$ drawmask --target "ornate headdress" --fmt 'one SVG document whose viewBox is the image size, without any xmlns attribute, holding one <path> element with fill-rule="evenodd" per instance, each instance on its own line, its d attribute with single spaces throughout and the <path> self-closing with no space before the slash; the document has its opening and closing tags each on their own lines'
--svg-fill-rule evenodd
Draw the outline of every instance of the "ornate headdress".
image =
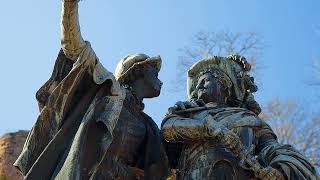
<svg viewBox="0 0 320 180">
<path fill-rule="evenodd" d="M 253 77 L 249 76 L 249 71 L 251 70 L 251 66 L 243 56 L 235 55 L 231 55 L 227 57 L 212 56 L 201 60 L 192 65 L 188 72 L 187 89 L 188 99 L 197 98 L 196 85 L 199 77 L 203 74 L 207 72 L 211 73 L 222 83 L 227 87 L 230 92 L 232 102 L 238 106 L 247 108 L 259 114 L 261 110 L 258 104 L 254 99 L 252 93 L 257 92 L 257 86 L 255 85 Z"/>
</svg>

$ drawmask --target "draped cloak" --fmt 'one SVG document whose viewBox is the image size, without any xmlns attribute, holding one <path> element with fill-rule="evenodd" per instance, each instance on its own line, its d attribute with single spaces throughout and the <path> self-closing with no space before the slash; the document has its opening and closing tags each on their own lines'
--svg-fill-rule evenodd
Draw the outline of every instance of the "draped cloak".
<svg viewBox="0 0 320 180">
<path fill-rule="evenodd" d="M 75 63 L 65 56 L 62 50 L 60 50 L 51 78 L 40 88 L 36 95 L 39 104 L 40 114 L 28 136 L 22 151 L 20 155 L 14 164 L 25 176 L 25 179 L 50 179 L 58 168 L 59 174 L 53 179 L 99 179 L 99 173 L 109 147 L 113 139 L 113 131 L 118 120 L 126 94 L 126 90 L 116 81 L 114 76 L 102 66 L 91 47 L 89 42 L 86 42 L 86 46 Z M 146 152 L 145 157 L 143 157 L 145 173 L 152 164 L 156 164 L 159 160 L 159 153 L 153 151 L 160 149 L 159 134 L 157 127 L 151 118 L 146 118 L 148 122 L 146 123 L 149 130 L 147 135 Z M 96 152 L 93 157 L 88 157 L 86 153 L 89 148 L 96 148 Z M 97 124 L 100 133 L 90 132 L 89 130 L 93 123 Z M 89 168 L 84 171 L 89 174 L 83 174 L 86 161 L 91 163 Z M 94 143 L 86 141 L 89 136 L 94 136 Z"/>
<path fill-rule="evenodd" d="M 253 149 L 252 155 L 257 157 L 260 164 L 264 167 L 270 166 L 276 168 L 284 175 L 285 179 L 319 180 L 319 175 L 311 162 L 305 157 L 289 145 L 282 145 L 277 142 L 277 137 L 267 123 L 259 118 L 252 112 L 246 109 L 234 107 L 226 107 L 224 108 L 214 108 L 193 113 L 190 113 L 185 116 L 181 116 L 174 114 L 169 114 L 162 123 L 162 129 L 165 124 L 167 129 L 163 135 L 167 141 L 164 141 L 171 168 L 179 169 L 179 173 L 176 179 L 220 179 L 219 174 L 225 175 L 228 172 L 234 172 L 227 175 L 234 177 L 232 179 L 247 179 L 254 178 L 253 173 L 245 170 L 238 165 L 240 159 L 235 156 L 229 151 L 222 147 L 225 146 L 213 138 L 211 139 L 198 139 L 204 132 L 203 128 L 198 128 L 198 122 L 202 122 L 208 115 L 212 116 L 212 121 L 216 121 L 224 125 L 224 126 L 238 135 L 243 145 L 248 149 Z M 227 165 L 221 168 L 219 163 L 226 159 L 231 162 L 232 167 L 232 171 L 228 171 Z M 175 124 L 180 124 L 179 127 Z"/>
</svg>

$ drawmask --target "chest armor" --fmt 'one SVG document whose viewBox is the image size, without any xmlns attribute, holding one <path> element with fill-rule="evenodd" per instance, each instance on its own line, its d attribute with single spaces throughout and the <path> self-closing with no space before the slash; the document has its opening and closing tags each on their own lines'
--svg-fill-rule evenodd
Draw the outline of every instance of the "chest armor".
<svg viewBox="0 0 320 180">
<path fill-rule="evenodd" d="M 198 142 L 194 142 L 184 145 L 179 164 L 179 167 L 183 167 L 178 175 L 178 179 L 190 180 L 211 179 L 224 180 L 255 179 L 252 172 L 244 169 L 239 165 L 240 159 L 232 153 L 219 142 L 219 140 L 212 139 Z M 252 144 L 252 131 L 247 128 L 240 128 L 238 129 L 233 129 L 239 136 L 241 140 L 244 145 L 249 146 Z M 220 116 L 216 117 L 214 115 L 219 112 L 209 111 L 203 111 L 199 113 L 194 114 L 193 117 L 195 119 L 204 119 L 209 113 L 215 117 L 214 121 L 223 121 L 224 118 Z"/>
<path fill-rule="evenodd" d="M 114 138 L 108 150 L 108 154 L 113 157 L 117 161 L 131 166 L 135 166 L 138 158 L 141 154 L 145 147 L 143 145 L 145 140 L 146 132 L 146 128 L 144 122 L 143 124 L 142 116 L 137 113 L 130 111 L 127 107 L 123 107 L 118 121 L 115 127 L 113 134 Z"/>
</svg>

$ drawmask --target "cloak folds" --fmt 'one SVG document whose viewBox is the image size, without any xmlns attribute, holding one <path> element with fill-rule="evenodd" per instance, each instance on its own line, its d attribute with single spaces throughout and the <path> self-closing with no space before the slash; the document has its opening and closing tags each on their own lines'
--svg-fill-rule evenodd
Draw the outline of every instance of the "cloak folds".
<svg viewBox="0 0 320 180">
<path fill-rule="evenodd" d="M 102 163 L 105 153 L 113 139 L 112 132 L 118 120 L 123 104 L 126 92 L 115 79 L 112 73 L 106 70 L 100 63 L 89 43 L 90 42 L 86 42 L 86 47 L 80 55 L 75 63 L 64 56 L 63 51 L 59 53 L 52 76 L 37 93 L 37 98 L 41 112 L 35 124 L 29 134 L 23 148 L 22 152 L 14 164 L 25 175 L 25 179 L 82 179 L 88 175 L 82 172 L 91 173 L 92 180 L 96 171 Z M 96 147 L 88 147 L 86 140 L 91 133 L 89 130 L 93 123 L 97 123 L 99 127 L 103 129 L 101 134 L 97 137 Z M 90 169 L 84 171 L 83 165 L 85 156 L 86 148 L 98 148 Z M 151 156 L 144 158 L 152 160 L 156 159 Z M 147 152 L 146 156 L 149 156 Z"/>
<path fill-rule="evenodd" d="M 228 107 L 224 108 L 213 108 L 183 115 L 169 114 L 164 120 L 162 124 L 162 130 L 165 141 L 166 148 L 170 164 L 172 168 L 179 169 L 179 173 L 177 179 L 203 179 L 213 178 L 219 167 L 215 169 L 215 165 L 222 159 L 226 159 L 230 161 L 235 173 L 234 179 L 244 179 L 255 178 L 252 172 L 247 171 L 242 167 L 238 165 L 240 160 L 239 158 L 232 162 L 232 156 L 221 156 L 230 154 L 232 155 L 230 151 L 226 151 L 224 145 L 215 139 L 215 137 L 204 137 L 204 125 L 207 117 L 211 117 L 210 121 L 215 121 L 220 123 L 224 126 L 238 135 L 243 145 L 248 149 L 252 149 L 252 155 L 257 157 L 258 162 L 264 167 L 272 167 L 281 172 L 285 179 L 305 179 L 318 180 L 319 176 L 314 167 L 308 159 L 298 152 L 291 145 L 282 145 L 277 142 L 277 137 L 267 123 L 259 118 L 252 112 L 246 109 L 234 107 Z M 226 171 L 224 168 L 221 172 L 222 176 Z"/>
</svg>

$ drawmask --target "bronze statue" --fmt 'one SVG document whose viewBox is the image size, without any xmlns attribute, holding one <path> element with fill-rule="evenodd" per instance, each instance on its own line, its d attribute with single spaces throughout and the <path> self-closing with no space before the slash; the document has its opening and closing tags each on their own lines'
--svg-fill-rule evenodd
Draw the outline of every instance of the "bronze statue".
<svg viewBox="0 0 320 180">
<path fill-rule="evenodd" d="M 170 108 L 162 124 L 162 136 L 164 137 L 169 161 L 172 169 L 177 169 L 177 179 L 182 179 L 186 180 L 193 179 L 226 179 L 230 180 L 239 179 L 259 179 L 270 180 L 293 179 L 320 179 L 315 169 L 310 162 L 290 145 L 282 145 L 277 142 L 277 138 L 268 124 L 257 117 L 261 111 L 259 104 L 254 99 L 252 93 L 257 92 L 257 87 L 254 82 L 254 79 L 249 74 L 251 67 L 244 57 L 235 55 L 226 57 L 210 57 L 202 60 L 194 64 L 188 72 L 188 96 L 190 100 L 186 102 L 179 102 L 174 106 Z"/>
<path fill-rule="evenodd" d="M 159 96 L 162 83 L 158 78 L 158 73 L 161 67 L 161 57 L 150 57 L 144 54 L 136 54 L 127 56 L 119 62 L 114 75 L 108 71 L 102 66 L 91 47 L 89 42 L 83 40 L 80 31 L 78 16 L 78 0 L 62 0 L 61 33 L 62 37 L 61 41 L 62 49 L 59 54 L 51 77 L 40 89 L 37 93 L 37 98 L 41 112 L 27 139 L 22 152 L 14 164 L 22 172 L 26 179 L 119 179 L 123 180 L 130 179 L 162 179 L 166 172 L 166 156 L 164 150 L 160 148 L 159 129 L 152 119 L 143 112 L 144 107 L 143 98 L 151 98 Z"/>
</svg>

